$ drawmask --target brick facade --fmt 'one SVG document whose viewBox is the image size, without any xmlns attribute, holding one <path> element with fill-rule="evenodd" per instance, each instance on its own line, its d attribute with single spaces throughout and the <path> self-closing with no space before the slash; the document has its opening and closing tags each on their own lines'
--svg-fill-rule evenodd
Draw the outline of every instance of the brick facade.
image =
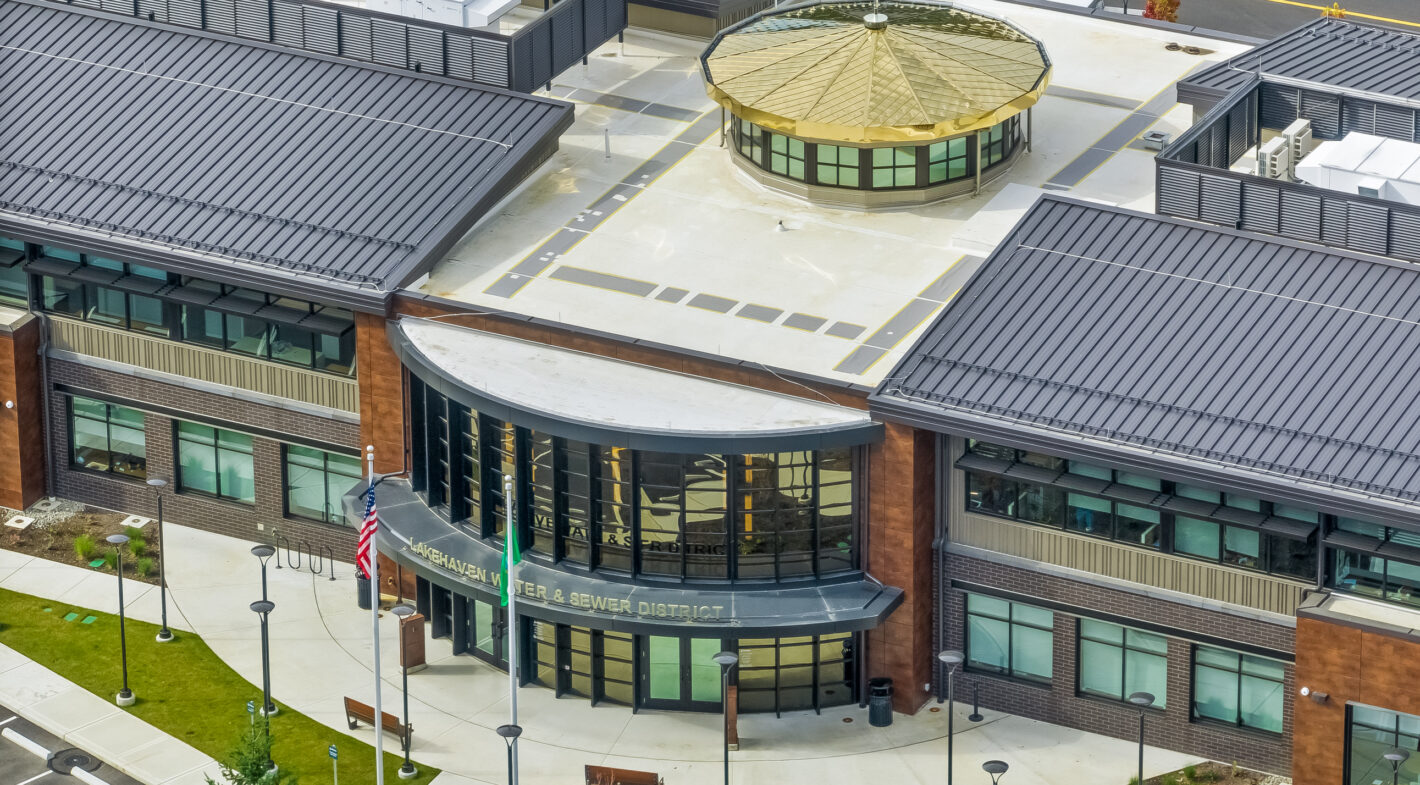
<svg viewBox="0 0 1420 785">
<path fill-rule="evenodd" d="M 1147 711 L 1145 741 L 1152 745 L 1270 772 L 1285 774 L 1291 770 L 1292 699 L 1296 684 L 1293 666 L 1287 665 L 1284 687 L 1284 729 L 1281 735 L 1191 721 L 1192 649 L 1189 633 L 1234 641 L 1284 652 L 1293 651 L 1294 630 L 1289 626 L 1188 605 L 948 552 L 944 561 L 948 587 L 940 615 L 948 649 L 965 650 L 965 592 L 951 587 L 950 580 L 973 584 L 1080 608 L 1083 616 L 1094 614 L 1140 620 L 1170 628 L 1166 709 Z M 1050 685 L 1030 683 L 995 675 L 964 671 L 956 679 L 956 696 L 970 702 L 973 686 L 979 685 L 981 704 L 991 709 L 1124 739 L 1138 738 L 1138 710 L 1118 702 L 1077 694 L 1077 615 L 1055 611 L 1053 638 L 1053 677 Z"/>
<path fill-rule="evenodd" d="M 289 540 L 292 548 L 306 547 L 317 552 L 324 546 L 340 561 L 353 562 L 354 529 L 284 516 L 283 453 L 280 441 L 253 435 L 253 461 L 255 473 L 255 501 L 254 505 L 177 492 L 172 480 L 176 476 L 174 419 L 147 411 L 145 418 L 147 467 L 149 476 L 169 479 L 164 502 L 164 519 L 188 526 L 253 541 L 270 541 L 275 533 Z M 232 423 L 238 430 L 242 424 L 355 448 L 359 434 L 355 425 L 61 360 L 49 361 L 51 385 L 65 385 L 76 391 L 90 391 L 143 405 L 175 409 Z M 50 390 L 53 460 L 56 470 L 51 489 L 54 495 L 109 509 L 148 516 L 157 515 L 154 492 L 142 482 L 120 476 L 74 468 L 71 464 L 67 394 Z"/>
<path fill-rule="evenodd" d="M 898 712 L 913 713 L 932 697 L 925 687 L 932 681 L 932 537 L 935 512 L 935 435 L 890 423 L 885 426 L 885 441 L 871 447 L 869 454 L 869 503 L 866 570 L 880 581 L 904 590 L 904 603 L 880 626 L 868 632 L 868 669 L 870 677 L 889 676 L 894 682 L 894 707 Z"/>
<path fill-rule="evenodd" d="M 1361 629 L 1316 618 L 1300 617 L 1297 624 L 1296 665 L 1297 685 L 1328 696 L 1324 702 L 1298 697 L 1295 704 L 1296 728 L 1292 738 L 1293 759 L 1297 762 L 1292 773 L 1294 785 L 1332 785 L 1343 782 L 1347 741 L 1346 708 L 1348 701 L 1420 716 L 1420 692 L 1415 688 L 1420 671 L 1420 642 L 1402 633 Z"/>
<path fill-rule="evenodd" d="M 31 316 L 18 318 L 9 328 L 0 330 L 0 407 L 7 401 L 13 402 L 13 409 L 0 408 L 0 443 L 6 447 L 0 451 L 0 506 L 23 510 L 45 495 L 46 475 L 40 366 L 38 352 L 41 335 L 41 323 Z"/>
</svg>

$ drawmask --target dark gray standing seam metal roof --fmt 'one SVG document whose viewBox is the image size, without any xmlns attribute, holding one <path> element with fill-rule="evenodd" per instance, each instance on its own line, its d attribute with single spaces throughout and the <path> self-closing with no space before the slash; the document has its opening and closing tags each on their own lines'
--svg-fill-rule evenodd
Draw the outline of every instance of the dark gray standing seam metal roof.
<svg viewBox="0 0 1420 785">
<path fill-rule="evenodd" d="M 1205 465 L 1284 495 L 1299 491 L 1336 504 L 1335 487 L 1369 497 L 1356 504 L 1412 507 L 1420 498 L 1420 284 L 1419 266 L 1046 195 L 1031 209 L 869 400 L 876 414 L 965 435 L 1022 434 L 1071 454 L 1111 455 L 1159 468 Z"/>
<path fill-rule="evenodd" d="M 1241 55 L 1219 63 L 1179 81 L 1180 93 L 1196 92 L 1220 97 L 1244 85 L 1260 62 L 1263 75 L 1327 84 L 1339 88 L 1409 99 L 1420 99 L 1420 34 L 1333 18 L 1320 18 Z"/>
<path fill-rule="evenodd" d="M 226 273 L 251 286 L 251 269 L 308 293 L 373 304 L 433 263 L 531 168 L 529 159 L 547 155 L 572 120 L 572 107 L 562 102 L 392 69 L 35 0 L 9 0 L 0 5 L 0 71 L 6 78 L 0 108 L 7 125 L 0 146 L 0 228 L 55 226 L 71 233 L 105 234 L 112 243 L 163 247 L 179 267 L 185 262 L 221 281 Z"/>
</svg>

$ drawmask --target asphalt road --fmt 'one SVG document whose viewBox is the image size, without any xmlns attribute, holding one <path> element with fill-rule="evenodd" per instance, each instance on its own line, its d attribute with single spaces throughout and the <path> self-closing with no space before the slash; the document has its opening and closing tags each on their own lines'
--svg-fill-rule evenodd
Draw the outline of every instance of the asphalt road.
<svg viewBox="0 0 1420 785">
<path fill-rule="evenodd" d="M 21 718 L 0 704 L 0 734 L 9 731 L 49 752 L 48 758 L 42 758 L 10 736 L 0 735 L 0 785 L 82 785 L 81 781 L 68 773 L 75 767 L 81 768 L 108 785 L 142 785 L 136 781 L 81 750 L 74 749 L 62 740 L 49 734 Z"/>
<path fill-rule="evenodd" d="M 1186 24 L 1261 38 L 1271 38 L 1318 18 L 1320 11 L 1262 0 L 1180 0 L 1179 22 Z M 1340 4 L 1347 11 L 1360 12 L 1393 19 L 1420 23 L 1420 0 L 1342 0 Z M 1127 0 L 1131 9 L 1142 9 L 1145 0 Z M 1336 0 L 1300 0 L 1315 5 L 1330 5 Z M 1117 8 L 1123 4 L 1123 0 L 1105 0 L 1106 7 Z M 1420 27 L 1401 27 L 1419 33 Z"/>
</svg>

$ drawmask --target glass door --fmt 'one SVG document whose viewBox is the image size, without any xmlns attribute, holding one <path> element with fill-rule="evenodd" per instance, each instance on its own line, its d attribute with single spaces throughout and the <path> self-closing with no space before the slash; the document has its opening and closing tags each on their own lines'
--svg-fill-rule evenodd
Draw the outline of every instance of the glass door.
<svg viewBox="0 0 1420 785">
<path fill-rule="evenodd" d="M 502 621 L 504 613 L 502 608 L 475 598 L 468 604 L 473 618 L 470 652 L 477 657 L 500 667 L 506 668 L 507 656 L 507 644 Z"/>
<path fill-rule="evenodd" d="M 693 638 L 680 638 L 665 636 L 647 636 L 642 639 L 641 654 L 644 662 L 643 677 L 646 681 L 643 702 L 644 707 L 683 710 L 714 711 L 720 709 L 721 693 L 721 668 L 712 660 L 713 655 L 724 648 L 721 639 Z"/>
</svg>

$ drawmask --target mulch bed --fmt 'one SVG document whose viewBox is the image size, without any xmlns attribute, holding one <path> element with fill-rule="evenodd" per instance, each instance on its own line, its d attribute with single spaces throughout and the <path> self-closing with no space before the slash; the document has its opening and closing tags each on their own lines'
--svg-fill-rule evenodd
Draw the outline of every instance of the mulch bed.
<svg viewBox="0 0 1420 785">
<path fill-rule="evenodd" d="M 24 530 L 0 526 L 0 548 L 65 564 L 93 569 L 89 564 L 114 548 L 105 541 L 108 536 L 125 532 L 122 523 L 127 515 L 103 510 L 64 500 L 49 499 L 35 505 L 29 512 L 19 512 L 0 507 L 0 524 L 19 514 L 35 518 L 35 522 Z M 143 543 L 142 561 L 150 560 L 148 575 L 139 574 L 140 560 L 127 551 L 123 555 L 125 577 L 156 585 L 158 550 L 156 522 L 150 522 L 141 528 Z M 88 558 L 81 558 L 75 550 L 75 539 L 85 534 L 97 543 Z M 97 568 L 112 573 L 113 567 L 105 565 Z"/>
<path fill-rule="evenodd" d="M 1145 785 L 1289 785 L 1291 780 L 1285 777 L 1253 771 L 1227 764 L 1212 762 L 1205 762 L 1192 767 L 1156 777 L 1147 779 Z M 1193 776 L 1187 776 L 1190 770 Z"/>
</svg>

